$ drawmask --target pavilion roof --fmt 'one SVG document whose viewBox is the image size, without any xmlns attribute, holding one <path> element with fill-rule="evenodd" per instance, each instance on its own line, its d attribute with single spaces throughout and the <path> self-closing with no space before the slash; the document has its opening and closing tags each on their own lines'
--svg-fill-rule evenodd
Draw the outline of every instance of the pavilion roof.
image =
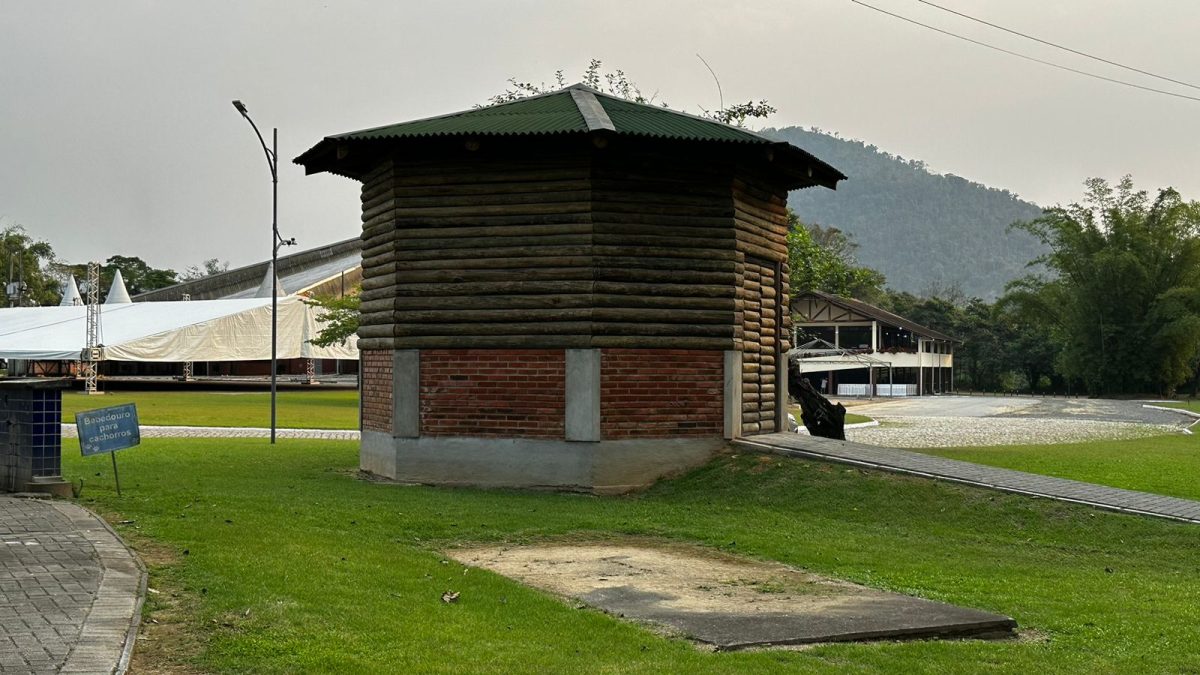
<svg viewBox="0 0 1200 675">
<path fill-rule="evenodd" d="M 775 150 L 784 160 L 807 167 L 813 183 L 832 188 L 847 176 L 803 150 L 787 143 L 774 140 L 740 127 L 654 105 L 635 102 L 601 92 L 580 83 L 556 91 L 500 104 L 461 111 L 443 115 L 328 136 L 294 160 L 310 173 L 332 170 L 338 158 L 338 147 L 357 143 L 445 137 L 520 137 L 580 134 L 607 134 L 668 140 L 761 146 Z"/>
</svg>

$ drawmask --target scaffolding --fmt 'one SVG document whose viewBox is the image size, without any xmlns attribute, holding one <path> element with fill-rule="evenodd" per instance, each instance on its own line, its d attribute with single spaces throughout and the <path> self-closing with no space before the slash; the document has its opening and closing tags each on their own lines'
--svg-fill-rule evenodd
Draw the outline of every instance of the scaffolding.
<svg viewBox="0 0 1200 675">
<path fill-rule="evenodd" d="M 81 356 L 81 362 L 85 385 L 85 393 L 90 395 L 98 393 L 98 367 L 101 356 L 100 335 L 100 320 L 101 316 L 100 295 L 100 267 L 98 263 L 88 263 L 87 271 L 86 296 L 87 309 L 86 320 L 86 345 Z"/>
<path fill-rule="evenodd" d="M 193 379 L 194 369 L 194 361 L 186 361 L 183 365 L 183 371 L 182 380 L 185 382 L 189 382 Z M 181 296 L 181 301 L 191 301 L 191 293 L 183 293 Z"/>
</svg>

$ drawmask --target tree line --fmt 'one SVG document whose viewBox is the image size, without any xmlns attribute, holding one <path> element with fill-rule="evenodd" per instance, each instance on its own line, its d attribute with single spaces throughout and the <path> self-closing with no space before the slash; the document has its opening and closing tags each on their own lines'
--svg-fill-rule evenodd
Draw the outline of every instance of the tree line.
<svg viewBox="0 0 1200 675">
<path fill-rule="evenodd" d="M 0 298 L 0 307 L 57 305 L 61 301 L 64 285 L 71 275 L 78 281 L 86 279 L 86 263 L 75 264 L 60 260 L 49 243 L 33 237 L 21 225 L 9 225 L 0 230 L 0 274 L 4 274 L 5 292 Z M 106 291 L 110 286 L 118 269 L 129 293 L 135 295 L 228 270 L 228 263 L 214 258 L 186 268 L 182 273 L 168 268 L 155 268 L 136 256 L 113 255 L 102 263 L 100 271 L 100 286 Z M 13 284 L 19 284 L 14 290 L 8 287 Z"/>
<path fill-rule="evenodd" d="M 963 340 L 955 355 L 957 387 L 969 390 L 1078 393 L 1100 396 L 1149 394 L 1173 397 L 1181 386 L 1190 384 L 1193 397 L 1200 382 L 1200 203 L 1184 200 L 1176 190 L 1162 187 L 1153 198 L 1127 177 L 1113 185 L 1100 178 L 1088 179 L 1082 202 L 1050 208 L 1037 218 L 1012 224 L 1012 228 L 1032 235 L 1047 252 L 1028 261 L 1028 274 L 1009 283 L 1003 295 L 993 301 L 968 296 L 952 283 L 919 295 L 887 289 L 884 276 L 858 264 L 849 236 L 837 231 L 836 246 L 813 246 L 817 236 L 832 229 L 794 222 L 790 239 L 793 288 L 812 288 L 867 301 Z"/>
</svg>

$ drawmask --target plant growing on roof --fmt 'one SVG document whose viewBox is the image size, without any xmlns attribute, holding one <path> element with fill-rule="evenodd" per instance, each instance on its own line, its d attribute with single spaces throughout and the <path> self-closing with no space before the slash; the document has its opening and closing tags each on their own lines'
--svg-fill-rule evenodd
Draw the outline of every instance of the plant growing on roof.
<svg viewBox="0 0 1200 675">
<path fill-rule="evenodd" d="M 667 102 L 660 100 L 658 91 L 648 95 L 621 69 L 604 73 L 602 61 L 598 59 L 591 59 L 580 80 L 584 85 L 605 93 L 642 104 L 657 104 L 667 108 Z M 713 111 L 701 108 L 703 116 L 727 124 L 742 127 L 747 120 L 765 118 L 777 111 L 765 100 L 751 101 L 725 106 Z M 488 104 L 495 105 L 509 102 L 558 90 L 569 86 L 563 69 L 555 71 L 552 84 L 521 81 L 514 77 L 508 79 L 509 88 L 488 99 Z"/>
</svg>

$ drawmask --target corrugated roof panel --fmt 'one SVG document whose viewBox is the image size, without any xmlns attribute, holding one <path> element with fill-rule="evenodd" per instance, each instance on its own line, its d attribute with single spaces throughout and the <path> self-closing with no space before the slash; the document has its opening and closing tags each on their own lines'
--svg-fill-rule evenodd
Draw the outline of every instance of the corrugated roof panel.
<svg viewBox="0 0 1200 675">
<path fill-rule="evenodd" d="M 791 166 L 797 170 L 796 176 L 803 176 L 806 167 L 808 179 L 831 188 L 846 177 L 832 167 L 794 146 L 774 141 L 745 129 L 657 106 L 637 103 L 599 92 L 583 85 L 575 85 L 561 90 L 502 104 L 328 137 L 295 159 L 309 172 L 334 171 L 340 160 L 334 151 L 338 141 L 395 139 L 446 136 L 530 136 L 598 132 L 684 141 L 715 142 L 776 146 L 781 149 L 779 166 Z M 804 178 L 793 178 L 799 187 L 805 185 Z"/>
<path fill-rule="evenodd" d="M 586 122 L 570 92 L 577 87 L 503 104 L 334 136 L 338 140 L 348 139 L 355 140 L 453 135 L 531 135 L 589 131 Z M 616 133 L 672 139 L 767 143 L 772 141 L 744 129 L 660 107 L 633 102 L 592 91 L 612 121 Z"/>
<path fill-rule="evenodd" d="M 633 102 L 605 95 L 597 96 L 619 133 L 666 138 L 693 140 L 712 140 L 762 144 L 771 143 L 767 139 L 744 129 L 667 109 Z"/>
<path fill-rule="evenodd" d="M 567 90 L 549 95 L 524 99 L 508 103 L 441 116 L 344 134 L 332 137 L 336 139 L 371 139 L 417 137 L 447 135 L 493 135 L 548 134 L 568 132 L 587 132 L 587 125 Z"/>
</svg>

